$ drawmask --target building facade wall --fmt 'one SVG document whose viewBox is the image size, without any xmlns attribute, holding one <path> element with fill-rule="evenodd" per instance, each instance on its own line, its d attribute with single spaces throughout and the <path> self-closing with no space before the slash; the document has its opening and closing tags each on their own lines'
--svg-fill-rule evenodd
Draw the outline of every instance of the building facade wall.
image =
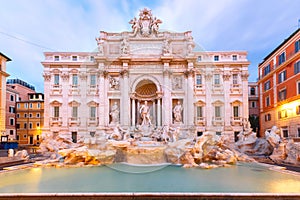
<svg viewBox="0 0 300 200">
<path fill-rule="evenodd" d="M 45 52 L 45 59 L 42 63 L 44 67 L 45 121 L 43 132 L 46 134 L 63 135 L 77 141 L 90 134 L 109 134 L 118 123 L 123 128 L 133 131 L 143 124 L 140 111 L 145 102 L 150 106 L 150 117 L 152 126 L 159 128 L 166 126 L 176 128 L 180 127 L 182 137 L 195 137 L 207 131 L 229 136 L 230 140 L 234 142 L 234 135 L 248 127 L 248 66 L 247 53 L 239 51 L 225 52 L 200 52 L 192 51 L 195 45 L 192 37 L 191 32 L 178 33 L 162 32 L 149 33 L 149 37 L 140 32 L 136 33 L 134 29 L 132 32 L 112 33 L 100 31 L 100 37 L 96 38 L 98 45 L 98 51 L 93 53 L 73 52 Z M 183 108 L 179 121 L 173 112 L 177 104 Z M 117 105 L 119 112 L 117 121 L 113 120 L 113 105 Z"/>
<path fill-rule="evenodd" d="M 6 135 L 7 135 L 9 140 L 16 140 L 16 110 L 15 105 L 16 107 L 16 101 L 18 98 L 18 92 L 11 87 L 7 85 L 6 84 L 7 89 L 6 90 Z"/>
<path fill-rule="evenodd" d="M 273 126 L 277 126 L 281 129 L 281 133 L 283 137 L 298 139 L 300 136 L 300 90 L 299 92 L 300 70 L 300 29 L 297 29 L 292 35 L 276 48 L 273 52 L 269 54 L 259 66 L 259 74 L 260 80 L 258 81 L 260 93 L 260 121 L 262 134 Z M 270 65 L 270 71 L 268 69 Z M 268 81 L 270 82 L 268 87 Z"/>
<path fill-rule="evenodd" d="M 8 61 L 12 61 L 8 57 L 1 53 L 0 54 L 0 133 L 1 135 L 5 135 L 5 131 L 6 113 L 6 78 L 10 75 L 6 73 L 6 64 Z"/>
<path fill-rule="evenodd" d="M 258 86 L 256 82 L 249 82 L 248 84 L 249 88 L 248 92 L 249 98 L 249 115 L 252 116 L 259 116 L 259 93 Z"/>
<path fill-rule="evenodd" d="M 44 107 L 43 94 L 39 93 L 32 93 L 27 96 L 34 96 L 31 98 L 27 98 L 30 100 L 26 101 L 21 101 L 17 102 L 17 108 L 16 112 L 17 118 L 17 129 L 18 141 L 20 145 L 39 145 L 41 140 L 41 131 L 44 125 Z"/>
</svg>

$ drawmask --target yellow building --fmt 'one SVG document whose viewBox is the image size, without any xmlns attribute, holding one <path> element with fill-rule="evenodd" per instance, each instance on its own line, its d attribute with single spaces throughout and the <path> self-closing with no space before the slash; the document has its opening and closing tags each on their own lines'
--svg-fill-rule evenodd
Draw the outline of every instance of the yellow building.
<svg viewBox="0 0 300 200">
<path fill-rule="evenodd" d="M 19 145 L 39 145 L 41 140 L 41 129 L 43 128 L 44 124 L 44 95 L 41 93 L 30 93 L 29 92 L 28 97 L 29 100 L 17 102 L 16 115 L 17 121 L 16 125 L 17 131 L 17 139 L 19 143 Z"/>
<path fill-rule="evenodd" d="M 5 128 L 6 122 L 5 118 L 6 114 L 6 77 L 7 77 L 10 75 L 6 73 L 6 62 L 10 61 L 12 60 L 0 52 L 0 134 L 1 136 L 5 134 Z"/>
</svg>

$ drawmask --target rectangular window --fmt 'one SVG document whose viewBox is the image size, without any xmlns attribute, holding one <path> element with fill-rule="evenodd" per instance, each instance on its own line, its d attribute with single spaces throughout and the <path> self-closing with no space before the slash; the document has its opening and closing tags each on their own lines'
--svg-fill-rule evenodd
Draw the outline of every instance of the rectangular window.
<svg viewBox="0 0 300 200">
<path fill-rule="evenodd" d="M 72 135 L 72 141 L 73 143 L 77 143 L 77 132 L 73 132 L 71 133 Z"/>
<path fill-rule="evenodd" d="M 300 137 L 300 127 L 298 127 L 297 132 L 298 132 L 297 137 Z"/>
<path fill-rule="evenodd" d="M 38 118 L 40 118 L 40 113 L 37 113 L 36 116 Z"/>
<path fill-rule="evenodd" d="M 283 128 L 285 129 L 282 129 L 283 137 L 287 138 L 288 137 L 289 137 L 288 129 L 287 128 Z"/>
<path fill-rule="evenodd" d="M 232 76 L 233 80 L 233 84 L 238 84 L 238 75 L 237 74 L 233 74 Z"/>
<path fill-rule="evenodd" d="M 280 54 L 279 57 L 279 65 L 280 65 L 284 62 L 285 62 L 286 57 L 285 56 L 285 52 L 284 52 Z"/>
<path fill-rule="evenodd" d="M 14 124 L 14 118 L 10 118 L 10 125 L 13 126 Z"/>
<path fill-rule="evenodd" d="M 10 106 L 9 109 L 9 113 L 15 113 L 15 108 L 12 106 Z"/>
<path fill-rule="evenodd" d="M 265 121 L 271 121 L 271 114 L 266 114 L 265 117 Z"/>
<path fill-rule="evenodd" d="M 298 81 L 297 84 L 297 94 L 300 95 L 300 81 Z"/>
<path fill-rule="evenodd" d="M 78 75 L 77 74 L 73 74 L 72 79 L 72 86 L 77 86 L 78 84 Z"/>
<path fill-rule="evenodd" d="M 28 107 L 28 103 L 25 103 L 24 106 L 27 110 Z"/>
<path fill-rule="evenodd" d="M 298 61 L 294 64 L 294 74 L 298 74 L 300 71 L 300 60 Z"/>
<path fill-rule="evenodd" d="M 10 101 L 12 101 L 13 103 L 14 99 L 14 95 L 10 95 Z"/>
<path fill-rule="evenodd" d="M 72 107 L 72 118 L 77 118 L 78 116 L 78 107 Z"/>
<path fill-rule="evenodd" d="M 198 86 L 202 85 L 202 75 L 201 74 L 197 74 L 196 77 L 196 85 Z"/>
<path fill-rule="evenodd" d="M 29 124 L 29 129 L 32 129 L 33 128 L 32 123 L 31 121 Z"/>
<path fill-rule="evenodd" d="M 237 55 L 232 55 L 232 60 L 235 61 L 237 60 Z"/>
<path fill-rule="evenodd" d="M 266 107 L 270 106 L 270 97 L 268 95 L 265 99 Z"/>
<path fill-rule="evenodd" d="M 299 104 L 296 108 L 296 114 L 299 115 L 300 115 L 300 106 Z"/>
<path fill-rule="evenodd" d="M 287 110 L 283 109 L 285 110 L 278 111 L 278 119 L 285 118 L 287 117 Z"/>
<path fill-rule="evenodd" d="M 279 101 L 285 100 L 286 98 L 286 89 L 282 89 L 284 90 L 280 90 L 278 95 L 279 99 Z"/>
<path fill-rule="evenodd" d="M 268 79 L 268 81 L 264 83 L 264 90 L 266 91 L 270 89 L 270 81 Z"/>
<path fill-rule="evenodd" d="M 10 135 L 14 135 L 14 130 L 10 130 Z"/>
<path fill-rule="evenodd" d="M 203 117 L 203 107 L 201 106 L 197 106 L 197 117 L 198 119 Z"/>
<path fill-rule="evenodd" d="M 59 107 L 57 106 L 54 107 L 54 112 L 53 116 L 55 117 L 59 117 Z"/>
<path fill-rule="evenodd" d="M 202 61 L 202 57 L 200 56 L 197 57 L 197 62 L 198 62 Z"/>
<path fill-rule="evenodd" d="M 95 60 L 94 56 L 90 56 L 90 61 L 94 62 Z"/>
<path fill-rule="evenodd" d="M 233 113 L 234 117 L 239 117 L 239 107 L 237 106 L 233 106 Z"/>
<path fill-rule="evenodd" d="M 31 102 L 29 105 L 29 108 L 32 108 L 33 106 L 33 104 Z"/>
<path fill-rule="evenodd" d="M 27 123 L 24 123 L 24 129 L 27 129 Z"/>
<path fill-rule="evenodd" d="M 215 85 L 219 85 L 220 83 L 220 75 L 218 74 L 214 74 L 214 83 Z"/>
<path fill-rule="evenodd" d="M 16 116 L 16 118 L 20 118 L 20 114 L 18 113 Z"/>
<path fill-rule="evenodd" d="M 20 103 L 18 103 L 17 106 L 18 109 L 20 109 Z"/>
<path fill-rule="evenodd" d="M 251 87 L 250 91 L 250 95 L 256 95 L 256 92 L 255 87 Z"/>
<path fill-rule="evenodd" d="M 24 117 L 25 118 L 27 118 L 27 114 L 25 112 Z"/>
<path fill-rule="evenodd" d="M 214 57 L 214 61 L 219 61 L 219 56 L 217 55 L 215 56 Z"/>
<path fill-rule="evenodd" d="M 77 56 L 72 56 L 72 61 L 77 61 Z"/>
<path fill-rule="evenodd" d="M 59 74 L 55 74 L 54 77 L 54 85 L 59 85 Z"/>
<path fill-rule="evenodd" d="M 59 61 L 59 56 L 54 56 L 54 61 Z"/>
<path fill-rule="evenodd" d="M 29 116 L 29 118 L 32 118 L 32 113 L 30 113 Z"/>
<path fill-rule="evenodd" d="M 20 124 L 18 124 L 20 123 L 16 124 L 16 128 L 19 129 L 20 129 Z"/>
<path fill-rule="evenodd" d="M 263 74 L 264 76 L 270 73 L 270 68 L 271 70 L 270 64 L 266 66 L 263 70 Z"/>
<path fill-rule="evenodd" d="M 90 118 L 96 118 L 96 107 L 90 107 Z"/>
<path fill-rule="evenodd" d="M 278 83 L 280 83 L 286 80 L 286 70 L 283 71 L 278 74 Z"/>
<path fill-rule="evenodd" d="M 221 116 L 221 107 L 219 106 L 215 106 L 215 116 L 216 118 L 220 118 Z"/>
<path fill-rule="evenodd" d="M 41 108 L 41 104 L 39 102 L 37 105 L 37 108 Z"/>
<path fill-rule="evenodd" d="M 95 132 L 90 132 L 90 136 L 93 137 L 95 136 Z"/>
<path fill-rule="evenodd" d="M 256 108 L 256 102 L 254 101 L 251 102 L 251 107 L 254 108 Z"/>
<path fill-rule="evenodd" d="M 295 53 L 297 53 L 300 49 L 300 40 L 299 40 L 295 42 Z"/>
<path fill-rule="evenodd" d="M 94 74 L 90 75 L 90 84 L 91 86 L 95 86 L 96 84 L 96 76 L 97 75 Z"/>
</svg>

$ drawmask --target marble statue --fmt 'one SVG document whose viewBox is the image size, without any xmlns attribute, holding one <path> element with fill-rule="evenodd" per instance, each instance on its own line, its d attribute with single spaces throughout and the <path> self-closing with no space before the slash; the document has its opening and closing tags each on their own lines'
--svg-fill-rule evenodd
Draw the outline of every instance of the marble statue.
<svg viewBox="0 0 300 200">
<path fill-rule="evenodd" d="M 114 102 L 114 104 L 112 106 L 110 114 L 111 116 L 111 124 L 119 124 L 119 116 L 120 112 L 119 107 L 117 102 Z"/>
<path fill-rule="evenodd" d="M 167 38 L 165 41 L 164 39 L 163 50 L 163 54 L 169 54 L 170 52 L 170 46 L 169 41 Z"/>
<path fill-rule="evenodd" d="M 100 38 L 95 37 L 97 38 L 96 39 L 98 47 L 98 53 L 99 55 L 103 55 L 104 53 L 104 49 L 103 45 L 104 41 Z"/>
<path fill-rule="evenodd" d="M 150 113 L 150 106 L 149 108 L 148 104 L 146 100 L 143 105 L 140 107 L 139 112 L 142 118 L 142 124 L 141 122 L 142 127 L 144 125 L 153 125 L 151 124 Z"/>
<path fill-rule="evenodd" d="M 131 21 L 130 19 L 129 24 L 132 24 L 132 32 L 131 36 L 134 37 L 139 33 L 140 35 L 144 37 L 148 37 L 152 35 L 152 34 L 156 36 L 158 35 L 159 24 L 163 22 L 161 20 L 156 18 L 155 16 L 154 18 L 150 9 L 144 8 L 144 9 L 140 11 L 139 17 L 138 20 L 135 16 Z"/>
<path fill-rule="evenodd" d="M 111 89 L 113 89 L 118 90 L 119 88 L 119 81 L 115 78 L 113 77 L 109 77 L 109 85 Z"/>
<path fill-rule="evenodd" d="M 132 36 L 136 36 L 136 34 L 137 34 L 139 30 L 139 26 L 138 21 L 135 16 L 134 19 L 130 20 L 129 23 L 130 24 L 132 24 L 132 30 L 133 32 Z"/>
<path fill-rule="evenodd" d="M 182 123 L 182 114 L 183 108 L 180 101 L 177 101 L 177 105 L 173 108 L 174 119 L 174 123 Z"/>
<path fill-rule="evenodd" d="M 121 53 L 122 55 L 126 55 L 129 54 L 129 45 L 127 40 L 125 39 L 127 38 L 123 38 L 122 42 L 121 43 Z"/>
</svg>

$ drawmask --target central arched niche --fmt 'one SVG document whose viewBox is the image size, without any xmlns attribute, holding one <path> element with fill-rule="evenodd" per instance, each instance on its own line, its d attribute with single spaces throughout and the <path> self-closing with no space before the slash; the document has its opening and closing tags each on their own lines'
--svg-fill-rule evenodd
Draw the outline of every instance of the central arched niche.
<svg viewBox="0 0 300 200">
<path fill-rule="evenodd" d="M 137 84 L 135 90 L 135 94 L 137 98 L 143 100 L 147 100 L 155 98 L 157 94 L 157 88 L 155 83 L 148 79 L 143 79 Z"/>
</svg>

